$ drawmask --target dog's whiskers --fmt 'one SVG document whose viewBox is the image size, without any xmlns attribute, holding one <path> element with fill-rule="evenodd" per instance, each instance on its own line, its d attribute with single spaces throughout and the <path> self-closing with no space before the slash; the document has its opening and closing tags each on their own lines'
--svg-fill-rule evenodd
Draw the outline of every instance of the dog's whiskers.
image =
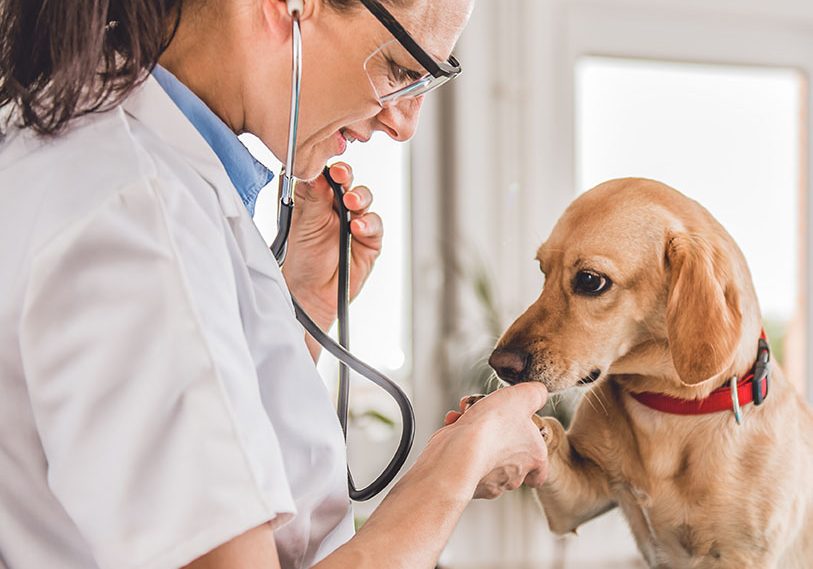
<svg viewBox="0 0 813 569">
<path fill-rule="evenodd" d="M 593 404 L 588 392 L 583 399 L 584 400 L 588 403 L 595 412 L 598 413 L 598 411 L 594 404 Z"/>
<path fill-rule="evenodd" d="M 596 399 L 601 406 L 603 410 L 605 415 L 608 416 L 609 414 L 600 394 L 597 389 L 590 389 L 587 393 L 588 398 L 591 394 Z"/>
</svg>

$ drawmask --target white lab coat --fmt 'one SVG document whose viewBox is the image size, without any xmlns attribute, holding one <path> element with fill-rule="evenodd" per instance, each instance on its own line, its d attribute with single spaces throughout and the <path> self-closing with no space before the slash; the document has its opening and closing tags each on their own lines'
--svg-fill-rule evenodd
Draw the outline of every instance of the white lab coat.
<svg viewBox="0 0 813 569">
<path fill-rule="evenodd" d="M 159 569 L 178 567 L 253 527 L 271 521 L 284 569 L 309 567 L 349 538 L 353 531 L 342 436 L 330 399 L 309 355 L 281 273 L 213 151 L 151 77 L 118 108 L 78 119 L 66 135 L 48 141 L 14 129 L 0 147 L 0 567 L 11 569 L 78 568 Z"/>
</svg>

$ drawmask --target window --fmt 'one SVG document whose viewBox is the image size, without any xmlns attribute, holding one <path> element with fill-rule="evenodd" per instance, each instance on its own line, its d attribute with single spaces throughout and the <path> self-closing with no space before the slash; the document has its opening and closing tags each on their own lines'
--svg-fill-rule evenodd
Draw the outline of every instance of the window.
<svg viewBox="0 0 813 569">
<path fill-rule="evenodd" d="M 803 333 L 801 296 L 802 276 L 802 176 L 804 79 L 794 69 L 694 64 L 585 56 L 578 61 L 576 71 L 576 181 L 580 192 L 610 178 L 631 176 L 652 178 L 665 182 L 704 205 L 722 223 L 743 250 L 750 267 L 768 331 L 778 360 L 802 386 L 804 353 L 784 346 L 803 345 L 791 336 Z"/>
</svg>

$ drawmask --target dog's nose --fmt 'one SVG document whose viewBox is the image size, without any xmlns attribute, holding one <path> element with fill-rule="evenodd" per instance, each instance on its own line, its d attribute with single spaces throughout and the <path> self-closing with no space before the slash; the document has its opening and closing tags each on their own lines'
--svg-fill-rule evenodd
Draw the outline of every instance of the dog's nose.
<svg viewBox="0 0 813 569">
<path fill-rule="evenodd" d="M 498 349 L 493 352 L 489 359 L 489 364 L 496 372 L 501 379 L 511 384 L 515 384 L 520 382 L 525 381 L 524 374 L 528 366 L 529 359 L 529 354 L 525 352 L 505 349 Z"/>
</svg>

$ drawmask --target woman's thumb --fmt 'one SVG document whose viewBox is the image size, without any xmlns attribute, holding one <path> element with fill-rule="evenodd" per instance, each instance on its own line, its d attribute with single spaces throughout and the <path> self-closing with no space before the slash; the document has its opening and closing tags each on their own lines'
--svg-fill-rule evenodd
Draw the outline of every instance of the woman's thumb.
<svg viewBox="0 0 813 569">
<path fill-rule="evenodd" d="M 511 391 L 513 396 L 520 400 L 529 414 L 534 414 L 545 406 L 548 398 L 548 389 L 540 382 L 532 381 L 517 384 L 503 389 Z"/>
</svg>

